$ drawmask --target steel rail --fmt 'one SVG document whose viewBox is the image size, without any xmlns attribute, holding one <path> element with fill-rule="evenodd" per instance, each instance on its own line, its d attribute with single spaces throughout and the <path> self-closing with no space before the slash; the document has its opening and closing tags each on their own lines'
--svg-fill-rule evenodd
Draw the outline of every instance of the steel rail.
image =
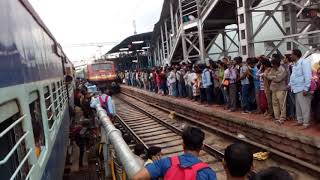
<svg viewBox="0 0 320 180">
<path fill-rule="evenodd" d="M 236 140 L 260 149 L 270 152 L 275 155 L 286 160 L 296 164 L 300 166 L 311 170 L 315 174 L 320 174 L 320 167 L 317 166 L 299 159 L 295 157 L 275 149 L 248 139 L 240 138 L 234 134 L 231 133 L 212 126 L 208 126 L 208 125 L 202 122 L 196 121 L 193 119 L 182 114 L 175 112 L 175 115 L 189 122 L 209 131 L 212 131 L 223 135 Z M 148 102 L 129 94 L 121 92 L 123 94 L 130 97 L 135 99 L 141 102 L 154 107 L 162 110 L 166 112 L 170 112 L 172 111 L 168 109 L 152 103 Z"/>
<path fill-rule="evenodd" d="M 123 99 L 119 97 L 117 98 L 121 100 L 131 106 L 135 108 L 139 111 L 146 115 L 152 119 L 153 119 L 165 127 L 169 129 L 180 136 L 182 135 L 182 130 L 181 130 L 174 126 L 166 122 L 155 116 L 150 113 L 147 112 L 142 108 L 130 102 L 126 101 Z M 220 160 L 222 160 L 224 156 L 224 153 L 218 150 L 207 144 L 204 144 L 203 146 L 203 150 L 209 154 L 215 157 Z"/>
<path fill-rule="evenodd" d="M 124 126 L 130 133 L 130 134 L 134 136 L 135 140 L 142 144 L 144 144 L 142 145 L 146 148 L 144 149 L 148 149 L 148 147 L 138 135 L 134 132 L 130 126 L 126 124 L 124 120 L 118 115 L 116 115 L 116 117 L 123 127 Z"/>
</svg>

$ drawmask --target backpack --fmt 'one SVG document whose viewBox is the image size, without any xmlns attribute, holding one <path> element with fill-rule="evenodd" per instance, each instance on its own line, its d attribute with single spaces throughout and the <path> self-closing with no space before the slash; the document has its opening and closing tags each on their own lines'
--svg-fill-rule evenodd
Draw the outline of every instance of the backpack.
<svg viewBox="0 0 320 180">
<path fill-rule="evenodd" d="M 105 111 L 106 109 L 107 114 L 109 114 L 108 101 L 109 97 L 108 94 L 103 102 L 102 96 L 99 96 L 99 99 L 101 106 Z"/>
<path fill-rule="evenodd" d="M 164 177 L 164 180 L 186 180 L 196 180 L 197 176 L 197 172 L 201 170 L 209 167 L 206 163 L 202 162 L 197 163 L 190 167 L 184 168 L 180 166 L 180 161 L 178 156 L 173 156 L 175 157 L 171 157 L 171 168 L 169 168 Z"/>
</svg>

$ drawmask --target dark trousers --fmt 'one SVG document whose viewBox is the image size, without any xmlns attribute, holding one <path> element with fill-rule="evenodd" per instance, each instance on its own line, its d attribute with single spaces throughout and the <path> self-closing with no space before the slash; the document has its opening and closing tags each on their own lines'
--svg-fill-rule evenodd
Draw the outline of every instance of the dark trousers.
<svg viewBox="0 0 320 180">
<path fill-rule="evenodd" d="M 192 86 L 188 85 L 187 84 L 186 90 L 187 88 L 187 94 L 190 99 L 194 98 L 193 97 Z"/>
<path fill-rule="evenodd" d="M 214 90 L 214 99 L 217 104 L 222 105 L 224 104 L 224 98 L 220 87 L 215 87 Z"/>
<path fill-rule="evenodd" d="M 210 86 L 206 88 L 205 87 L 206 100 L 208 104 L 213 104 L 213 86 L 212 85 Z"/>
<path fill-rule="evenodd" d="M 206 101 L 206 92 L 205 88 L 200 88 L 200 101 L 201 103 L 205 101 Z"/>
<path fill-rule="evenodd" d="M 178 81 L 178 92 L 180 97 L 186 97 L 186 87 L 184 82 Z"/>
<path fill-rule="evenodd" d="M 287 117 L 290 118 L 294 118 L 296 117 L 295 102 L 295 96 L 293 92 L 289 90 L 287 96 Z"/>
<path fill-rule="evenodd" d="M 250 99 L 249 101 L 250 95 L 249 88 L 249 84 L 245 84 L 243 85 L 242 86 L 242 102 L 243 110 L 245 111 L 249 111 L 251 110 L 250 105 Z"/>
<path fill-rule="evenodd" d="M 80 146 L 79 149 L 80 149 L 79 160 L 79 167 L 82 167 L 83 165 L 83 159 L 85 148 L 84 146 Z"/>
<path fill-rule="evenodd" d="M 230 84 L 229 87 L 229 96 L 230 100 L 229 102 L 229 106 L 231 109 L 232 110 L 236 110 L 237 106 L 237 84 Z"/>
</svg>

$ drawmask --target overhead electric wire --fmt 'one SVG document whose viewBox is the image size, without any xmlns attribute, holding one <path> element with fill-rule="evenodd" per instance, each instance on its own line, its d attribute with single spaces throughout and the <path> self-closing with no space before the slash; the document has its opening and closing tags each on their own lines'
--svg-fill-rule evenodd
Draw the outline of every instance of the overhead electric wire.
<svg viewBox="0 0 320 180">
<path fill-rule="evenodd" d="M 115 45 L 119 43 L 120 42 L 94 42 L 92 43 L 86 43 L 70 44 L 66 44 L 62 46 L 65 47 L 79 47 L 94 46 L 98 46 L 111 45 Z"/>
</svg>

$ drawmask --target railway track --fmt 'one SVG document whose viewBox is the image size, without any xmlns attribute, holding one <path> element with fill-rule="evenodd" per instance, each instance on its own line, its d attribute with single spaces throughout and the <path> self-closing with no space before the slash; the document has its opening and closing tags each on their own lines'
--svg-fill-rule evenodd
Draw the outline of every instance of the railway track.
<svg viewBox="0 0 320 180">
<path fill-rule="evenodd" d="M 169 114 L 174 117 L 174 112 L 170 112 L 169 110 L 137 98 L 125 94 L 121 94 L 116 97 L 116 101 L 119 121 L 122 123 L 122 126 L 127 126 L 131 133 L 135 134 L 135 139 L 142 143 L 147 147 L 154 145 L 162 147 L 163 151 L 162 151 L 165 156 L 170 156 L 182 152 L 182 147 L 181 145 L 182 141 L 180 135 L 183 127 L 189 124 L 198 126 L 205 130 L 205 143 L 204 150 L 201 154 L 200 159 L 209 164 L 217 173 L 218 179 L 226 179 L 221 161 L 224 149 L 230 144 L 236 141 L 242 141 L 248 144 L 254 152 L 262 151 L 262 149 L 270 151 L 270 150 L 251 144 L 245 139 L 242 140 L 231 135 L 226 132 L 217 132 L 217 130 L 208 128 L 204 122 L 204 124 L 188 117 L 179 116 L 174 118 L 169 118 Z M 294 164 L 290 164 L 283 163 L 283 157 L 279 157 L 276 155 L 272 154 L 268 160 L 264 161 L 255 161 L 254 166 L 256 171 L 272 166 L 279 166 L 289 171 L 292 176 L 296 179 L 302 180 L 309 179 L 318 179 L 313 170 L 312 173 Z"/>
<path fill-rule="evenodd" d="M 165 114 L 160 113 L 156 114 L 151 109 L 147 109 L 141 110 L 135 105 L 118 99 L 116 100 L 117 112 L 118 112 L 116 126 L 120 127 L 121 130 L 125 130 L 126 135 L 128 131 L 132 135 L 134 140 L 133 143 L 141 143 L 147 148 L 151 146 L 158 146 L 162 148 L 162 154 L 165 156 L 169 156 L 181 154 L 183 152 L 181 135 L 183 126 L 177 123 L 172 124 L 166 121 L 171 121 L 168 119 L 164 119 Z M 201 151 L 199 159 L 206 163 L 215 170 L 219 179 L 226 179 L 222 163 L 223 154 L 221 150 L 211 146 L 205 143 L 203 152 Z"/>
</svg>

